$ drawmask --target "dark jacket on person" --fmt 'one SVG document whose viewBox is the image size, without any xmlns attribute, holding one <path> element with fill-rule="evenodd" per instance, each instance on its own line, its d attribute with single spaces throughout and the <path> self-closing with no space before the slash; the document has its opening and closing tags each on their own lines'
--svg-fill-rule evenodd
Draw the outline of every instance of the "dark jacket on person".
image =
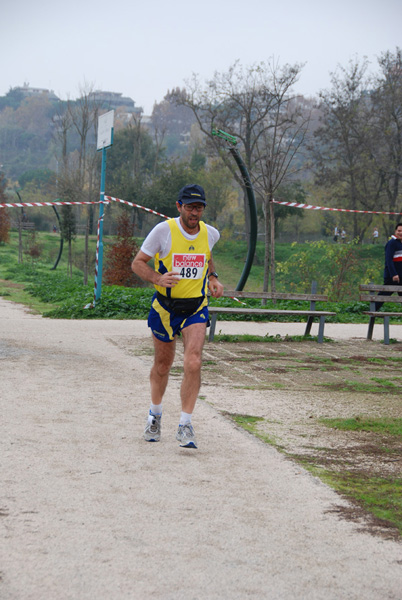
<svg viewBox="0 0 402 600">
<path fill-rule="evenodd" d="M 385 261 L 384 276 L 384 280 L 391 280 L 395 275 L 399 275 L 399 276 L 402 281 L 402 242 L 398 239 L 392 236 L 385 246 Z"/>
</svg>

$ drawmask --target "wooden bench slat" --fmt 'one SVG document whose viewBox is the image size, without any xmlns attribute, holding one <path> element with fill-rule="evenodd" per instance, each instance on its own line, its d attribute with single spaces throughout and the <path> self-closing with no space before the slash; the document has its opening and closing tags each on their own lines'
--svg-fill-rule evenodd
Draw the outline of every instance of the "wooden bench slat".
<svg viewBox="0 0 402 600">
<path fill-rule="evenodd" d="M 369 295 L 360 295 L 360 301 L 377 302 L 398 303 L 402 303 L 402 296 L 383 296 L 371 294 Z M 401 291 L 402 293 L 402 289 L 401 287 Z"/>
<path fill-rule="evenodd" d="M 322 315 L 329 316 L 333 316 L 337 314 L 335 312 L 310 310 L 284 310 L 268 309 L 246 308 L 237 308 L 223 307 L 209 306 L 209 313 L 232 314 L 243 314 L 274 315 L 285 315 L 290 314 L 294 315 L 311 316 L 318 316 Z"/>
<path fill-rule="evenodd" d="M 363 314 L 366 314 L 373 317 L 377 317 L 381 318 L 388 317 L 400 317 L 402 320 L 402 312 L 389 312 L 369 311 L 364 311 Z"/>
<path fill-rule="evenodd" d="M 402 286 L 390 285 L 365 284 L 361 284 L 358 288 L 362 291 L 392 291 L 396 292 L 401 291 L 402 293 Z"/>
<path fill-rule="evenodd" d="M 209 341 L 213 341 L 218 314 L 260 315 L 264 316 L 279 315 L 290 315 L 307 317 L 306 326 L 304 336 L 309 335 L 314 321 L 317 317 L 319 326 L 317 339 L 318 343 L 323 343 L 325 320 L 327 316 L 335 316 L 335 312 L 315 310 L 315 305 L 317 301 L 328 301 L 328 295 L 316 294 L 316 283 L 313 282 L 310 294 L 266 292 L 248 292 L 233 290 L 225 290 L 223 297 L 241 299 L 278 300 L 309 301 L 310 305 L 309 310 L 293 310 L 244 307 L 244 302 L 243 306 L 231 307 L 209 306 L 209 311 L 211 316 L 210 325 Z"/>
<path fill-rule="evenodd" d="M 292 294 L 272 292 L 248 292 L 232 290 L 225 290 L 223 297 L 230 298 L 235 297 L 239 298 L 260 299 L 278 299 L 291 300 L 314 301 L 328 301 L 328 296 L 320 294 L 301 294 L 296 293 Z"/>
<path fill-rule="evenodd" d="M 370 294 L 360 294 L 360 300 L 365 301 L 370 303 L 370 309 L 375 308 L 375 303 L 388 304 L 396 303 L 398 304 L 402 303 L 402 296 L 396 295 L 379 295 L 378 292 L 390 292 L 388 293 L 402 292 L 402 286 L 398 285 L 361 284 L 358 290 L 365 292 L 370 292 Z M 383 319 L 384 335 L 384 344 L 388 345 L 390 342 L 389 329 L 391 317 L 400 317 L 402 320 L 402 312 L 388 311 L 383 312 L 370 310 L 363 313 L 369 316 L 369 319 L 367 338 L 368 340 L 372 340 L 375 321 L 377 319 Z"/>
</svg>

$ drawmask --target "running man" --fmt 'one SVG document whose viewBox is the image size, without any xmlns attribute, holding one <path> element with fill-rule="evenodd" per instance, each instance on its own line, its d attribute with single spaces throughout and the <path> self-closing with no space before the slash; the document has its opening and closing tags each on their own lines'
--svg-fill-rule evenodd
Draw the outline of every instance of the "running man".
<svg viewBox="0 0 402 600">
<path fill-rule="evenodd" d="M 184 372 L 181 387 L 181 415 L 176 438 L 182 447 L 198 448 L 192 423 L 192 417 L 201 383 L 202 351 L 209 321 L 207 292 L 217 298 L 223 295 L 223 288 L 214 269 L 212 250 L 220 236 L 218 230 L 200 220 L 206 205 L 205 193 L 202 187 L 191 183 L 180 190 L 176 204 L 179 216 L 159 224 L 148 234 L 132 264 L 132 270 L 144 280 L 153 284 L 156 290 L 154 294 L 147 324 L 151 328 L 154 346 L 154 362 L 150 373 L 151 403 L 144 435 L 145 441 L 158 442 L 161 436 L 162 401 L 175 355 L 177 336 L 182 335 L 184 350 Z M 154 258 L 154 269 L 147 263 Z"/>
</svg>

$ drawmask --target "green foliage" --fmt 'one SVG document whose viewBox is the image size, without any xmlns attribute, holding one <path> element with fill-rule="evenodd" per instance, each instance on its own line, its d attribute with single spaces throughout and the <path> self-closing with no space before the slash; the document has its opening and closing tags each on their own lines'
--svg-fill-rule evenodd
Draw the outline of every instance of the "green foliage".
<svg viewBox="0 0 402 600">
<path fill-rule="evenodd" d="M 284 222 L 291 218 L 294 231 L 297 236 L 301 221 L 306 217 L 306 211 L 279 205 L 276 205 L 274 213 L 275 223 L 275 230 L 278 234 L 283 228 Z M 281 201 L 301 203 L 306 203 L 306 199 L 307 195 L 301 184 L 297 182 L 293 182 L 281 186 L 278 191 L 277 199 Z"/>
<path fill-rule="evenodd" d="M 387 418 L 377 419 L 361 417 L 358 417 L 346 419 L 320 419 L 320 422 L 331 428 L 347 431 L 362 431 L 382 434 L 396 436 L 402 439 L 402 418 Z"/>
<path fill-rule="evenodd" d="M 190 161 L 190 167 L 196 172 L 203 169 L 206 165 L 206 155 L 201 151 L 199 147 L 196 147 L 193 151 Z"/>
<path fill-rule="evenodd" d="M 346 472 L 340 473 L 327 470 L 311 468 L 312 472 L 319 476 L 323 481 L 348 498 L 354 500 L 363 507 L 377 517 L 384 520 L 397 527 L 402 534 L 402 478 L 369 477 L 355 473 Z"/>
<path fill-rule="evenodd" d="M 28 264 L 18 265 L 18 234 L 11 231 L 11 243 L 5 246 L 0 246 L 0 278 L 30 284 L 30 294 L 44 298 L 46 302 L 56 304 L 60 302 L 62 306 L 60 310 L 51 315 L 69 318 L 106 318 L 133 318 L 131 297 L 135 297 L 135 302 L 139 302 L 135 318 L 147 318 L 152 289 L 135 289 L 102 287 L 102 297 L 95 309 L 83 311 L 83 307 L 93 300 L 93 288 L 82 285 L 82 272 L 74 267 L 71 282 L 65 274 L 66 258 L 66 251 L 57 270 L 51 271 L 59 246 L 59 239 L 52 234 L 37 233 L 38 242 L 44 247 L 39 261 L 35 265 L 35 270 Z M 317 303 L 317 308 L 337 313 L 334 317 L 327 318 L 328 322 L 357 323 L 368 322 L 368 317 L 362 314 L 369 304 L 358 301 L 358 283 L 363 282 L 368 265 L 378 276 L 372 280 L 381 281 L 380 274 L 383 262 L 383 248 L 371 245 L 364 246 L 354 245 L 352 247 L 357 256 L 356 265 L 360 270 L 356 275 L 355 283 L 350 282 L 350 295 L 355 299 L 335 302 Z M 277 249 L 278 263 L 289 265 L 296 256 L 307 253 L 316 266 L 301 277 L 297 266 L 282 271 L 278 277 L 278 291 L 288 291 L 309 292 L 312 279 L 317 276 L 317 268 L 331 276 L 331 264 L 326 257 L 326 247 L 331 244 L 316 246 L 312 244 L 298 244 L 294 246 L 287 244 L 278 244 Z M 234 289 L 239 277 L 247 250 L 245 242 L 230 240 L 218 244 L 214 250 L 214 258 L 217 269 L 226 288 Z M 220 315 L 220 320 L 244 320 L 265 321 L 272 320 L 295 321 L 295 316 Z M 253 266 L 246 288 L 249 292 L 262 290 L 262 268 L 258 263 Z M 266 308 L 296 309 L 296 310 L 309 309 L 309 303 L 300 301 L 278 300 L 275 306 L 272 301 L 267 301 Z M 74 242 L 74 264 L 77 265 L 83 252 L 83 240 L 78 237 Z M 220 306 L 239 307 L 238 303 L 230 298 L 211 299 L 211 305 Z M 261 301 L 257 299 L 246 299 L 247 307 L 261 307 Z M 258 243 L 257 248 L 257 258 L 263 255 L 263 243 Z M 93 257 L 95 253 L 96 238 L 94 235 L 90 240 Z M 394 309 L 402 311 L 402 306 L 398 304 Z M 29 236 L 24 231 L 24 240 Z M 58 297 L 59 287 L 62 293 Z M 322 254 L 322 263 L 319 255 Z M 325 291 L 319 288 L 319 292 Z"/>
<path fill-rule="evenodd" d="M 74 290 L 69 296 L 65 296 L 57 309 L 44 313 L 44 316 L 52 318 L 91 319 L 147 319 L 150 307 L 153 290 L 148 288 L 123 288 L 120 286 L 102 286 L 102 296 L 100 301 L 96 304 L 95 308 L 89 308 L 85 309 L 84 307 L 92 302 L 93 298 L 93 292 L 81 285 L 77 285 Z M 31 293 L 38 293 L 39 289 L 35 286 Z M 42 299 L 47 297 L 45 290 Z"/>
<path fill-rule="evenodd" d="M 149 133 L 139 124 L 136 124 L 118 132 L 114 135 L 113 152 L 108 153 L 108 164 L 107 171 L 108 187 L 110 194 L 126 200 L 138 202 L 142 196 L 144 190 L 151 179 L 159 169 L 161 157 Z"/>
<path fill-rule="evenodd" d="M 119 319 L 147 319 L 154 289 L 146 288 L 123 288 L 119 286 L 102 286 L 102 297 L 95 308 L 83 309 L 87 305 L 93 301 L 93 288 L 82 285 L 82 276 L 75 274 L 70 278 L 64 273 L 51 271 L 35 270 L 28 264 L 21 264 L 9 270 L 9 276 L 15 281 L 22 281 L 27 282 L 26 290 L 32 295 L 39 298 L 42 302 L 59 305 L 57 309 L 46 312 L 45 316 L 53 318 L 96 319 L 114 318 Z"/>
<path fill-rule="evenodd" d="M 42 188 L 53 184 L 56 176 L 54 172 L 49 169 L 32 169 L 24 172 L 19 178 L 19 183 L 22 188 L 29 183 L 34 183 L 38 188 Z"/>
<path fill-rule="evenodd" d="M 302 289 L 309 292 L 312 280 L 317 281 L 319 293 L 327 294 L 330 300 L 337 301 L 348 299 L 353 293 L 355 297 L 360 283 L 367 283 L 375 278 L 379 270 L 376 266 L 368 262 L 362 262 L 359 258 L 357 250 L 358 246 L 357 239 L 348 244 L 329 244 L 322 240 L 301 245 L 296 242 L 292 244 L 293 255 L 284 262 L 277 265 L 277 272 L 281 275 L 281 279 L 287 278 L 291 279 L 288 292 Z"/>
<path fill-rule="evenodd" d="M 166 164 L 162 167 L 160 175 L 154 179 L 152 183 L 147 189 L 144 196 L 144 204 L 149 207 L 168 216 L 177 216 L 176 202 L 178 197 L 179 190 L 188 183 L 192 183 L 194 178 L 194 173 L 190 167 L 186 164 L 181 162 L 175 162 L 170 164 Z"/>
</svg>

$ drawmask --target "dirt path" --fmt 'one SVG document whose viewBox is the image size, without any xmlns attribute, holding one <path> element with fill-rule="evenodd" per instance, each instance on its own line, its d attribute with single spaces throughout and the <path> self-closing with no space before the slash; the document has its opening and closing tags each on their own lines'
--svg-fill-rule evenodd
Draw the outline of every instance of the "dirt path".
<svg viewBox="0 0 402 600">
<path fill-rule="evenodd" d="M 360 532 L 358 526 L 338 517 L 333 507 L 346 504 L 334 492 L 271 448 L 235 427 L 217 410 L 240 399 L 222 379 L 218 383 L 207 369 L 194 421 L 200 446 L 196 452 L 179 448 L 174 438 L 179 411 L 178 396 L 180 361 L 170 382 L 164 405 L 163 439 L 160 444 L 146 444 L 141 439 L 148 402 L 148 375 L 151 359 L 147 344 L 148 334 L 145 322 L 47 320 L 27 314 L 23 309 L 0 298 L 1 435 L 0 550 L 0 600 L 124 600 L 151 597 L 157 600 L 273 599 L 380 600 L 401 598 L 402 544 Z M 286 404 L 294 397 L 291 390 L 269 390 L 268 402 Z M 241 401 L 246 405 L 251 400 L 244 388 Z"/>
</svg>

